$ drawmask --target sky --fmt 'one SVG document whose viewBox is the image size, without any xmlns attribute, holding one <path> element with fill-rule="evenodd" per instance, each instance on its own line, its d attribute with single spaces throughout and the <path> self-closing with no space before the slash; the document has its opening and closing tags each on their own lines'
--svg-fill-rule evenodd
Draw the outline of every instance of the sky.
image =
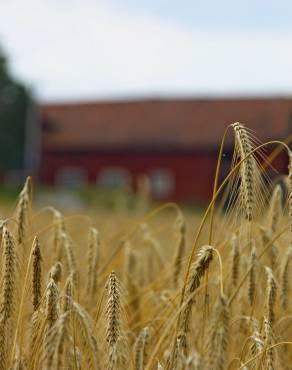
<svg viewBox="0 0 292 370">
<path fill-rule="evenodd" d="M 9 58 L 12 73 L 27 84 L 40 101 L 57 101 L 134 98 L 145 97 L 236 95 L 292 95 L 292 1 L 248 0 L 243 1 L 225 0 L 182 0 L 178 1 L 162 0 L 0 0 L 0 44 Z"/>
</svg>

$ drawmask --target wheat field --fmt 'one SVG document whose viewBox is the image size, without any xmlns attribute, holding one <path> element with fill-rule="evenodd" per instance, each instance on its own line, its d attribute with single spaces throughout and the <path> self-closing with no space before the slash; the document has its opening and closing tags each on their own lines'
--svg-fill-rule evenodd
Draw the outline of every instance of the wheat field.
<svg viewBox="0 0 292 370">
<path fill-rule="evenodd" d="M 290 288 L 292 248 L 292 156 L 287 144 L 276 141 L 261 145 L 243 124 L 235 123 L 227 128 L 234 134 L 234 156 L 230 172 L 222 184 L 218 183 L 224 139 L 220 149 L 217 171 L 214 175 L 213 197 L 205 213 L 199 217 L 173 203 L 165 204 L 145 212 L 140 209 L 129 211 L 121 208 L 114 211 L 90 210 L 81 214 L 63 214 L 62 210 L 48 206 L 42 209 L 34 209 L 32 182 L 28 177 L 18 198 L 13 212 L 4 216 L 1 222 L 0 369 L 12 369 L 82 369 L 189 370 L 292 369 L 292 293 Z M 265 174 L 271 160 L 263 151 L 266 145 L 286 150 L 289 165 L 281 183 L 272 183 Z"/>
</svg>

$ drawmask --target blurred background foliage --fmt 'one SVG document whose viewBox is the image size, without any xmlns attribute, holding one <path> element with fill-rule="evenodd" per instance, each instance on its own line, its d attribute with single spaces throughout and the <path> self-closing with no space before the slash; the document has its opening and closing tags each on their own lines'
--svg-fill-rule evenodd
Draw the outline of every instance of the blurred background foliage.
<svg viewBox="0 0 292 370">
<path fill-rule="evenodd" d="M 2 171 L 8 170 L 23 170 L 24 164 L 25 131 L 27 117 L 28 119 L 29 111 L 32 102 L 32 98 L 31 94 L 25 85 L 15 79 L 11 74 L 9 67 L 9 62 L 0 46 L 0 127 L 1 131 L 0 138 L 0 177 Z"/>
</svg>

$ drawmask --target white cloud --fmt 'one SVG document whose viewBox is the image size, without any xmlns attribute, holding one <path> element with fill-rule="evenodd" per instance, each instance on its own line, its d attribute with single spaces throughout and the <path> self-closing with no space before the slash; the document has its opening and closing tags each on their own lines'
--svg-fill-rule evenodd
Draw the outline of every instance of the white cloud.
<svg viewBox="0 0 292 370">
<path fill-rule="evenodd" d="M 26 0 L 25 4 L 20 0 L 0 0 L 0 38 L 10 56 L 14 73 L 29 82 L 35 89 L 40 98 L 48 100 L 108 96 L 114 95 L 157 94 L 227 93 L 238 92 L 287 93 L 292 91 L 292 34 L 251 32 L 253 33 L 214 31 L 204 32 L 164 18 L 144 13 L 119 10 L 105 2 L 93 0 Z"/>
</svg>

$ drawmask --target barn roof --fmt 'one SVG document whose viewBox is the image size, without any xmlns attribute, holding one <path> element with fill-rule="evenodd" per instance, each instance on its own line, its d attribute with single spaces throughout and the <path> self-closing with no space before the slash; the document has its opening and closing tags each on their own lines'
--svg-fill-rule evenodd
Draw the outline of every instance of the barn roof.
<svg viewBox="0 0 292 370">
<path fill-rule="evenodd" d="M 120 102 L 98 102 L 82 103 L 48 104 L 43 105 L 40 110 L 43 127 L 43 145 L 45 150 L 91 150 L 134 149 L 139 148 L 164 150 L 171 149 L 189 149 L 218 146 L 226 126 L 236 121 L 242 122 L 255 131 L 258 138 L 263 141 L 283 138 L 289 134 L 291 115 L 291 100 L 283 98 L 259 98 L 255 99 L 223 99 L 189 100 L 177 99 L 128 101 Z M 226 140 L 233 140 L 232 135 Z"/>
</svg>

